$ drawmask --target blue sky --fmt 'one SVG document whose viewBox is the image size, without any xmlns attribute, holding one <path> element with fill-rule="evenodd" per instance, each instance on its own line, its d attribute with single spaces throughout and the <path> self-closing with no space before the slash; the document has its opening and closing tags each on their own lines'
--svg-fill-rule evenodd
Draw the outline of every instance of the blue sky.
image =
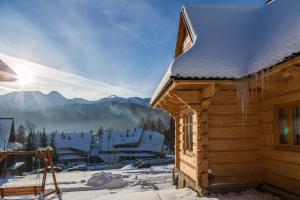
<svg viewBox="0 0 300 200">
<path fill-rule="evenodd" d="M 55 78 L 39 74 L 34 75 L 40 78 L 28 85 L 24 86 L 8 83 L 1 83 L 0 88 L 1 93 L 17 90 L 39 90 L 46 92 L 57 90 L 68 97 L 82 97 L 90 99 L 96 99 L 112 94 L 127 96 L 137 96 L 150 97 L 164 74 L 173 57 L 177 33 L 179 13 L 182 4 L 201 3 L 244 5 L 262 5 L 265 0 L 91 0 L 87 1 L 81 0 L 29 0 L 25 1 L 15 0 L 0 0 L 0 55 L 18 58 L 16 62 L 8 61 L 14 69 L 14 64 L 27 69 L 31 68 L 36 73 L 42 73 L 48 70 L 57 75 L 57 80 L 67 78 L 63 75 L 68 74 L 68 78 L 74 78 L 72 87 L 64 84 L 69 81 L 61 81 L 61 85 L 51 83 L 55 82 Z M 44 70 L 35 70 L 36 64 L 26 65 L 24 60 L 40 64 Z M 87 87 L 82 80 L 93 82 L 93 86 Z M 52 82 L 47 83 L 48 78 L 53 78 Z"/>
</svg>

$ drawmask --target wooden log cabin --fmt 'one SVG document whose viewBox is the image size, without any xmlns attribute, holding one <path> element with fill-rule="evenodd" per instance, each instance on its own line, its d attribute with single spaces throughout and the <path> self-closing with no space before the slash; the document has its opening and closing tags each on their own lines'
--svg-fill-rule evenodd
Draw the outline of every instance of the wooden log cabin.
<svg viewBox="0 0 300 200">
<path fill-rule="evenodd" d="M 168 112 L 176 121 L 175 170 L 178 176 L 178 187 L 187 186 L 205 195 L 211 192 L 222 192 L 237 191 L 252 187 L 261 186 L 273 192 L 287 196 L 300 197 L 300 52 L 300 4 L 298 0 L 276 0 L 259 7 L 236 7 L 228 6 L 196 5 L 184 6 L 181 11 L 175 57 L 154 94 L 151 101 L 151 106 L 155 108 L 161 108 Z"/>
</svg>

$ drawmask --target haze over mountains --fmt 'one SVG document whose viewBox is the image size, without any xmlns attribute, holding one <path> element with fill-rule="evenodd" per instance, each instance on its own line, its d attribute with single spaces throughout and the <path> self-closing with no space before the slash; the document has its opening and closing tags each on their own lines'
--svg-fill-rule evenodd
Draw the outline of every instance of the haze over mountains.
<svg viewBox="0 0 300 200">
<path fill-rule="evenodd" d="M 97 131 L 101 125 L 105 128 L 124 129 L 128 129 L 136 127 L 141 117 L 148 118 L 155 120 L 161 118 L 167 127 L 169 119 L 168 114 L 160 110 L 154 110 L 149 107 L 150 98 L 141 98 L 137 97 L 123 98 L 114 95 L 94 101 L 90 101 L 82 98 L 67 99 L 58 92 L 53 91 L 48 94 L 44 94 L 37 91 L 24 91 L 20 92 L 14 92 L 3 95 L 0 95 L 0 117 L 11 117 L 15 118 L 16 125 L 22 124 L 27 120 L 32 121 L 40 131 L 44 126 L 47 132 L 51 132 L 56 130 L 68 132 L 69 131 L 88 131 L 90 130 Z"/>
</svg>

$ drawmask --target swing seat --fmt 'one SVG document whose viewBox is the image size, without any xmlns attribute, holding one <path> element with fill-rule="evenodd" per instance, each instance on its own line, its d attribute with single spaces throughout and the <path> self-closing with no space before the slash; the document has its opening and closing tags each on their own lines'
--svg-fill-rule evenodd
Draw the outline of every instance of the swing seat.
<svg viewBox="0 0 300 200">
<path fill-rule="evenodd" d="M 8 197 L 8 196 L 25 195 L 30 195 L 39 196 L 42 191 L 42 186 L 25 186 L 27 187 L 21 186 L 23 187 L 14 187 L 4 188 L 0 188 L 0 194 L 1 198 Z"/>
</svg>

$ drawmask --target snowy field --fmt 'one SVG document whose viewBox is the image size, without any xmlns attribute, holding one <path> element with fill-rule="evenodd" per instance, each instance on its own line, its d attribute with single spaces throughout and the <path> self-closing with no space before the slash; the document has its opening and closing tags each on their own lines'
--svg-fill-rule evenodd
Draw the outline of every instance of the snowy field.
<svg viewBox="0 0 300 200">
<path fill-rule="evenodd" d="M 177 189 L 172 184 L 172 165 L 154 166 L 148 169 L 137 169 L 129 165 L 121 169 L 106 170 L 98 171 L 74 172 L 67 172 L 57 173 L 57 178 L 59 182 L 59 185 L 63 192 L 62 197 L 63 200 L 140 200 L 254 200 L 278 200 L 278 198 L 268 193 L 259 192 L 254 190 L 249 190 L 238 194 L 216 195 L 204 198 L 197 197 L 196 193 L 189 189 Z M 15 177 L 1 182 L 6 186 L 36 185 L 40 183 L 42 177 L 38 178 L 37 175 L 29 175 L 24 177 Z M 47 188 L 54 187 L 49 175 Z M 57 196 L 53 196 L 48 199 L 54 200 L 58 200 Z M 20 199 L 33 199 L 29 197 L 21 197 Z"/>
</svg>

